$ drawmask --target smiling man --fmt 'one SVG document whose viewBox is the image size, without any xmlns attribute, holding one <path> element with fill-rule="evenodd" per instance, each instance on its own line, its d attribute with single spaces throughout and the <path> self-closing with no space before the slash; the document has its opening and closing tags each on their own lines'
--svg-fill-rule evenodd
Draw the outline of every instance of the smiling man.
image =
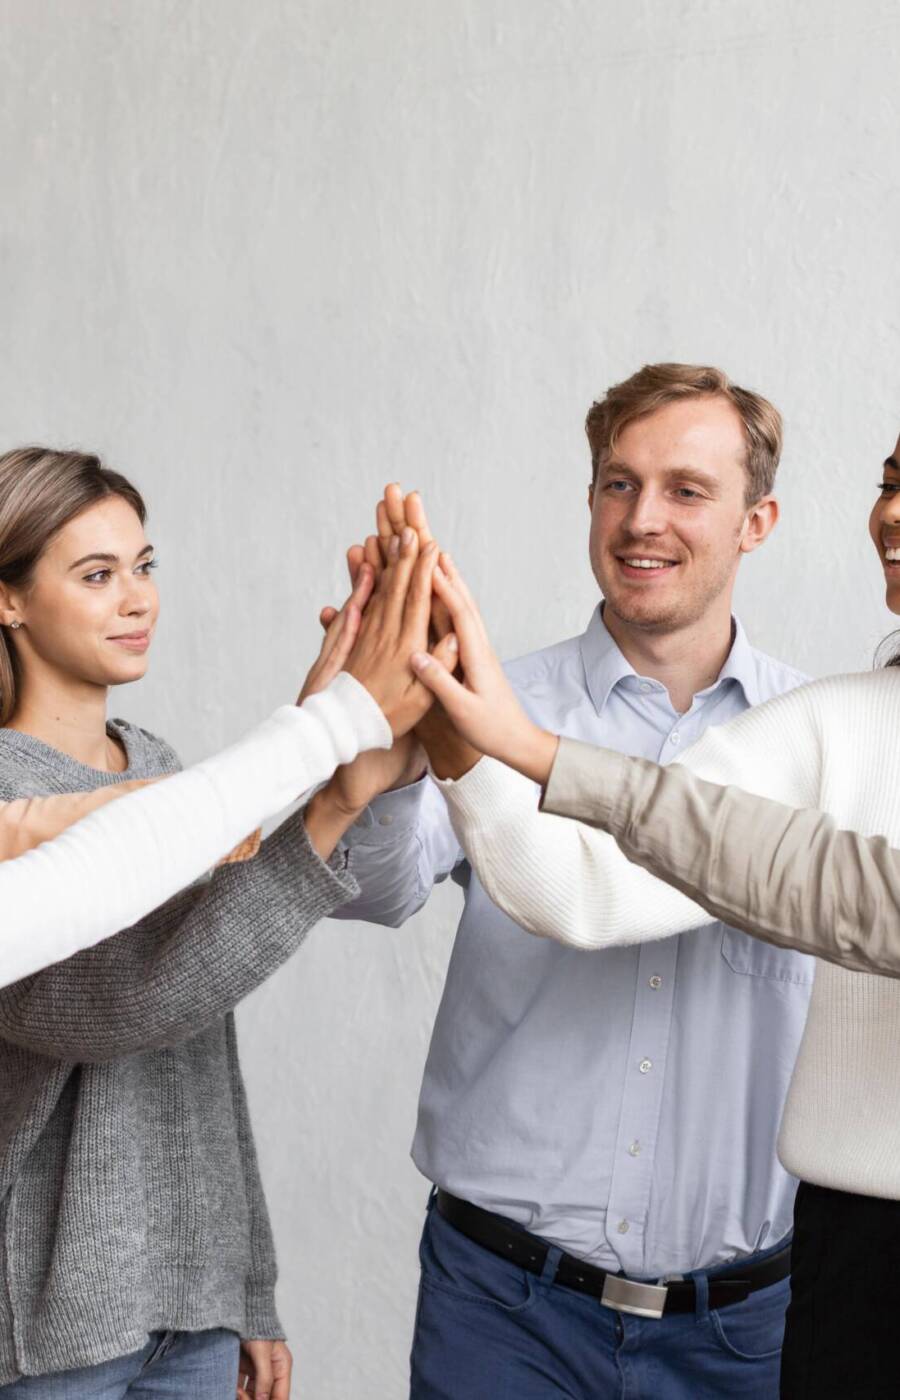
<svg viewBox="0 0 900 1400">
<path fill-rule="evenodd" d="M 776 1159 L 776 1133 L 807 1010 L 813 962 L 717 924 L 685 937 L 590 953 L 526 935 L 490 902 L 459 849 L 440 792 L 429 779 L 377 798 L 348 832 L 349 864 L 363 894 L 341 914 L 397 926 L 423 905 L 434 883 L 452 874 L 466 898 L 425 1072 L 413 1157 L 435 1187 L 422 1241 L 422 1280 L 412 1357 L 413 1400 L 549 1400 L 711 1400 L 776 1397 L 789 1268 L 787 1245 L 795 1186 Z M 781 417 L 771 404 L 708 367 L 662 364 L 645 367 L 592 406 L 586 422 L 592 460 L 590 558 L 603 599 L 584 634 L 513 662 L 508 674 L 532 717 L 557 733 L 666 763 L 708 728 L 802 682 L 802 675 L 753 649 L 730 609 L 740 559 L 763 543 L 778 518 L 772 488 L 781 448 Z M 430 722 L 424 738 L 437 777 L 460 777 L 474 757 L 451 729 Z M 315 801 L 353 807 L 378 774 L 347 769 Z"/>
</svg>

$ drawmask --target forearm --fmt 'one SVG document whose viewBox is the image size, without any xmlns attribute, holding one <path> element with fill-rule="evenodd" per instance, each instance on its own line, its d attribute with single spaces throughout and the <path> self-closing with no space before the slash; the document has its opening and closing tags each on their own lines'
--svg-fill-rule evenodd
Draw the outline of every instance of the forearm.
<svg viewBox="0 0 900 1400">
<path fill-rule="evenodd" d="M 359 886 L 358 898 L 334 911 L 337 918 L 362 920 L 389 927 L 399 927 L 425 904 L 434 885 L 452 872 L 462 855 L 444 803 L 433 782 L 427 778 L 405 788 L 383 794 L 374 800 L 345 834 L 349 871 Z"/>
<path fill-rule="evenodd" d="M 130 930 L 0 993 L 0 1035 L 23 1047 L 62 1059 L 98 1061 L 178 1042 L 229 1011 L 295 951 L 309 927 L 357 892 L 351 877 L 326 866 L 307 844 L 300 815 L 295 815 L 266 841 L 254 861 L 218 870 L 208 883 L 184 892 Z"/>
<path fill-rule="evenodd" d="M 0 986 L 7 985 L 74 954 L 131 925 L 201 875 L 261 821 L 295 800 L 303 791 L 366 748 L 390 743 L 389 732 L 373 702 L 347 677 L 299 707 L 285 706 L 231 747 L 180 774 L 154 784 L 92 814 L 59 837 L 19 858 L 0 865 L 0 907 L 3 911 L 4 935 L 0 943 Z M 97 794 L 80 794 L 71 798 L 39 799 L 42 804 L 91 802 Z M 8 820 L 23 815 L 18 802 Z"/>
<path fill-rule="evenodd" d="M 612 834 L 627 857 L 703 906 L 711 916 L 776 945 L 814 955 L 855 970 L 900 975 L 900 856 L 883 837 L 869 838 L 838 829 L 830 817 L 816 809 L 797 809 L 738 789 L 704 781 L 678 764 L 665 768 L 602 750 L 586 755 L 574 745 L 562 758 L 545 800 L 545 808 L 589 822 Z"/>
<path fill-rule="evenodd" d="M 629 863 L 610 837 L 577 822 L 568 822 L 540 811 L 534 783 L 487 757 L 458 783 L 442 785 L 455 831 L 475 871 L 492 901 L 525 930 L 587 950 L 650 940 L 710 922 L 705 911 Z"/>
</svg>

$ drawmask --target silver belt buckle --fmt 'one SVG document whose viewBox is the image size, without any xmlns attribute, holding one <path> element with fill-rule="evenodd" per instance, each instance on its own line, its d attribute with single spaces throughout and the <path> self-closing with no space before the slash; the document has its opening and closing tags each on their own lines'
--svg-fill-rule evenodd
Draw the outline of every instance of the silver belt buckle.
<svg viewBox="0 0 900 1400">
<path fill-rule="evenodd" d="M 617 1311 L 647 1318 L 659 1319 L 663 1317 L 668 1289 L 666 1285 L 656 1285 L 636 1282 L 623 1277 L 607 1274 L 600 1303 Z"/>
</svg>

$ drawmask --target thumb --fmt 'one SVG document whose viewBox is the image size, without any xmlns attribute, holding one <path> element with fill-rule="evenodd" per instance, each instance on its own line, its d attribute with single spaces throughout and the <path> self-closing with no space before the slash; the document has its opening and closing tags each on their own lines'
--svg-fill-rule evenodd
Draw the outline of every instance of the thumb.
<svg viewBox="0 0 900 1400">
<path fill-rule="evenodd" d="M 452 631 L 447 633 L 441 639 L 432 649 L 430 653 L 431 657 L 439 663 L 448 673 L 453 674 L 459 663 L 459 645 L 456 635 Z"/>
<path fill-rule="evenodd" d="M 414 652 L 410 659 L 411 668 L 424 686 L 434 694 L 456 726 L 462 731 L 469 713 L 473 698 L 468 690 L 450 674 L 443 656 L 436 658 L 426 653 Z M 443 647 L 442 642 L 436 652 Z"/>
</svg>

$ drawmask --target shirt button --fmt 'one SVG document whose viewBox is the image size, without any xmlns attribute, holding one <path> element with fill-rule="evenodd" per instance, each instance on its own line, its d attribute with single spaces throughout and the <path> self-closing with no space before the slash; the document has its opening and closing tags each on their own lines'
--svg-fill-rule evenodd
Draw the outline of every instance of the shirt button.
<svg viewBox="0 0 900 1400">
<path fill-rule="evenodd" d="M 669 741 L 672 745 L 677 746 L 680 742 L 680 734 L 676 731 L 670 735 Z"/>
<path fill-rule="evenodd" d="M 630 1228 L 628 1220 L 621 1220 L 618 1224 L 617 1229 L 620 1234 L 627 1234 Z"/>
<path fill-rule="evenodd" d="M 642 1074 L 648 1073 L 652 1068 L 652 1061 L 645 1058 L 639 1063 L 639 1069 Z"/>
<path fill-rule="evenodd" d="M 379 825 L 386 827 L 392 825 L 394 818 L 389 814 L 385 814 L 379 818 Z"/>
<path fill-rule="evenodd" d="M 662 978 L 658 975 L 652 975 L 649 980 L 649 985 L 652 989 L 657 990 L 662 986 Z"/>
<path fill-rule="evenodd" d="M 641 1148 L 639 1141 L 632 1142 L 628 1149 L 629 1153 L 632 1157 L 636 1157 L 640 1154 Z"/>
</svg>

